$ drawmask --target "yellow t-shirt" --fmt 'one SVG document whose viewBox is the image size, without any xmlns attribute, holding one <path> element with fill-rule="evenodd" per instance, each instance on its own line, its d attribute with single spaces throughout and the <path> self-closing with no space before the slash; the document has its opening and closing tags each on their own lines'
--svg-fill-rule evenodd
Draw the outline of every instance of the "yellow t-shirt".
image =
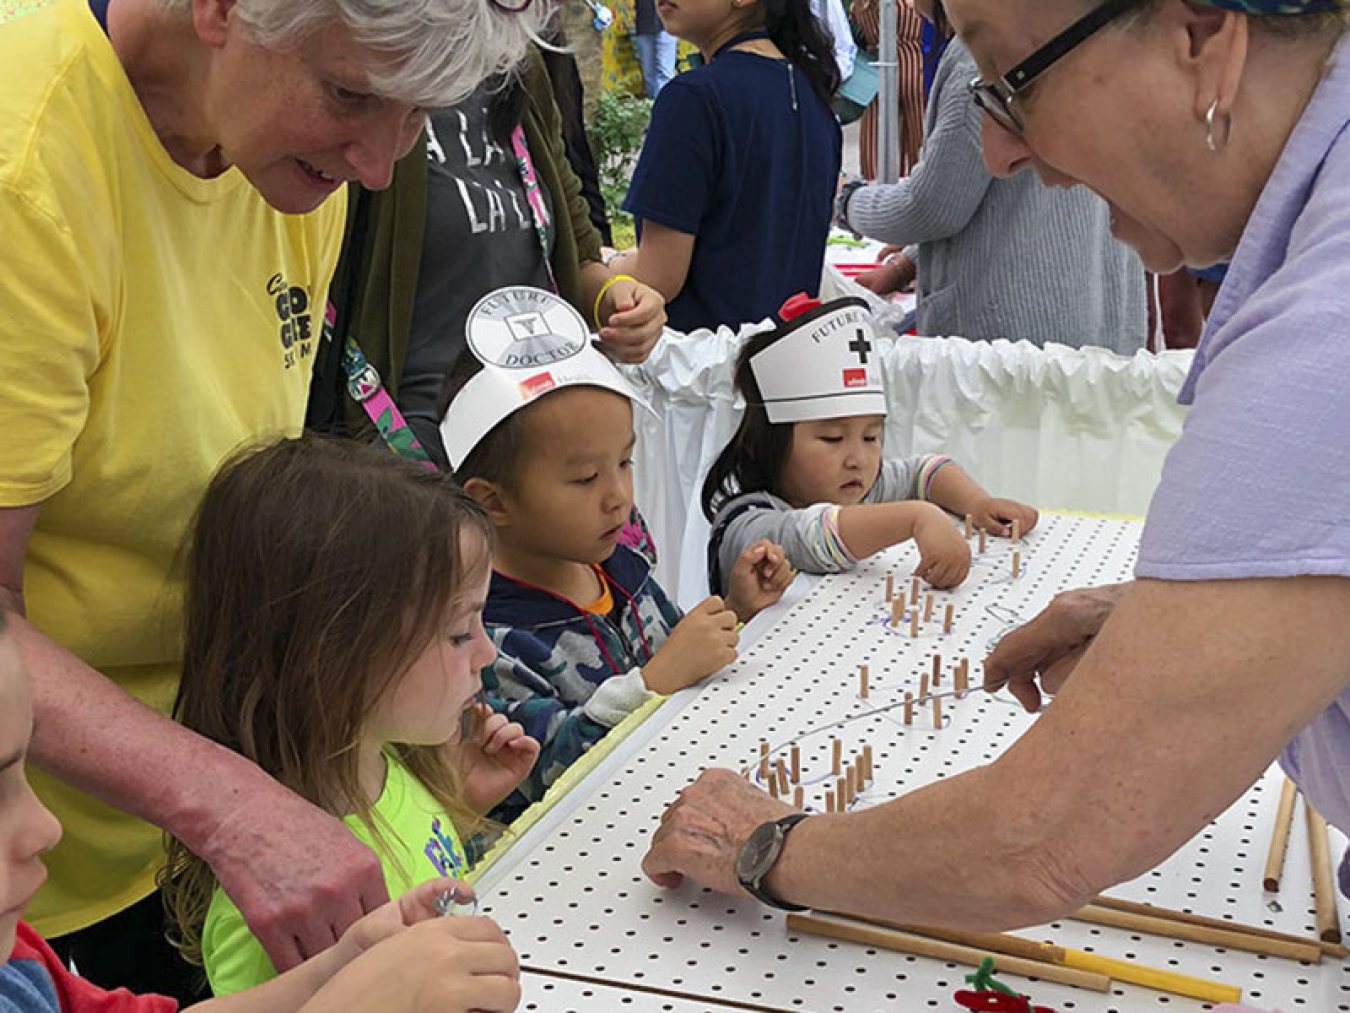
<svg viewBox="0 0 1350 1013">
<path fill-rule="evenodd" d="M 326 291 L 338 253 L 346 205 L 340 196 L 306 217 L 272 211 L 236 169 L 210 180 L 197 178 L 172 162 L 155 135 L 109 43 L 83 0 L 0 0 L 0 234 L 6 247 L 0 279 L 0 506 L 43 504 L 26 559 L 24 591 L 30 620 L 54 639 L 149 705 L 167 712 L 177 687 L 180 587 L 169 582 L 171 564 L 206 485 L 222 460 L 243 444 L 300 431 Z M 159 831 L 35 771 L 37 791 L 65 825 L 65 838 L 46 860 L 52 876 L 27 914 L 43 936 L 62 935 L 108 916 L 151 892 L 163 851 Z"/>
<path fill-rule="evenodd" d="M 378 823 L 388 849 L 382 849 L 355 815 L 343 819 L 357 837 L 381 855 L 386 884 L 391 897 L 397 897 L 421 883 L 443 876 L 462 878 L 467 870 L 465 851 L 458 834 L 440 805 L 406 767 L 389 757 L 384 789 L 374 808 L 383 825 Z M 233 994 L 274 978 L 277 972 L 263 948 L 247 927 L 242 915 L 222 889 L 216 888 L 202 931 L 203 958 L 212 990 L 217 995 Z"/>
</svg>

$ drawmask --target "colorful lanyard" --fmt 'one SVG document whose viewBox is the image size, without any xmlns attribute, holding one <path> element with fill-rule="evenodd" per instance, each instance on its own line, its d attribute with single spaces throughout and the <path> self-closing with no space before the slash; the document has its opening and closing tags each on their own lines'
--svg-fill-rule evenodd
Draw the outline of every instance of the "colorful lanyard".
<svg viewBox="0 0 1350 1013">
<path fill-rule="evenodd" d="M 430 458 L 385 387 L 377 370 L 368 360 L 349 330 L 344 339 L 341 359 L 348 395 L 360 404 L 386 444 L 396 453 L 431 470 L 436 470 L 436 465 Z M 330 299 L 325 312 L 325 337 L 331 341 L 335 333 L 336 309 Z"/>
<path fill-rule="evenodd" d="M 522 125 L 517 125 L 510 135 L 517 168 L 531 213 L 551 291 L 555 294 L 560 294 L 551 262 L 547 228 L 549 217 L 533 161 L 530 154 Z"/>
<path fill-rule="evenodd" d="M 360 405 L 387 445 L 398 454 L 435 471 L 436 466 L 416 436 L 387 390 L 377 369 L 369 362 L 349 328 L 343 342 L 341 361 L 349 396 Z M 510 135 L 516 163 L 539 242 L 550 287 L 555 294 L 559 291 L 550 260 L 547 228 L 549 217 L 522 125 L 517 125 Z M 330 299 L 325 312 L 325 337 L 331 341 L 335 333 L 337 311 Z"/>
</svg>

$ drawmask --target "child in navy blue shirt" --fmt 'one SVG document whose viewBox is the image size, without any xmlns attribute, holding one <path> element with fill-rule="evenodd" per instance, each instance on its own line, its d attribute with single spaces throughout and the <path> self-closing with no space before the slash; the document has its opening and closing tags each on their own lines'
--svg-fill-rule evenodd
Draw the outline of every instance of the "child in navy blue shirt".
<svg viewBox="0 0 1350 1013">
<path fill-rule="evenodd" d="M 831 40 L 804 0 L 786 0 L 780 11 L 763 4 L 662 3 L 658 9 L 668 31 L 699 47 L 706 65 L 675 78 L 661 91 L 624 207 L 638 220 L 639 249 L 623 258 L 623 267 L 665 295 L 670 326 L 681 331 L 758 321 L 770 316 L 793 292 L 817 293 L 841 160 L 841 131 L 829 104 L 839 81 Z"/>
</svg>

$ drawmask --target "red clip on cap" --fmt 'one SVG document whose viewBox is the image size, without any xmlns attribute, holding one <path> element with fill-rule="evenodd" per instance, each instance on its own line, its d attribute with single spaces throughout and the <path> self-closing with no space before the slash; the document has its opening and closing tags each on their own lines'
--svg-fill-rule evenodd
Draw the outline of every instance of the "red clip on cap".
<svg viewBox="0 0 1350 1013">
<path fill-rule="evenodd" d="M 785 301 L 779 311 L 778 315 L 783 322 L 787 322 L 820 307 L 821 300 L 808 296 L 805 292 L 799 292 Z"/>
</svg>

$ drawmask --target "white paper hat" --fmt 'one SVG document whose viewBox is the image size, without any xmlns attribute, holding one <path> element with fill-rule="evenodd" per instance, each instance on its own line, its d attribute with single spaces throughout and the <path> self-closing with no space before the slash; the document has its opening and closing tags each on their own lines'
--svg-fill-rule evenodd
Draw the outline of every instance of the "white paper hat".
<svg viewBox="0 0 1350 1013">
<path fill-rule="evenodd" d="M 750 366 L 761 393 L 769 421 L 776 424 L 864 415 L 885 415 L 887 411 L 885 392 L 877 361 L 876 337 L 867 303 L 851 296 L 824 304 L 799 295 L 785 303 L 779 315 L 784 321 L 777 341 L 751 358 Z"/>
<path fill-rule="evenodd" d="M 642 407 L 648 407 L 616 366 L 591 343 L 591 336 L 582 316 L 569 304 L 549 291 L 526 286 L 513 286 L 489 292 L 471 309 L 466 321 L 467 348 L 483 363 L 483 370 L 471 378 L 451 401 L 439 428 L 451 467 L 457 470 L 482 439 L 502 421 L 547 392 L 569 386 L 594 386 L 616 392 Z"/>
</svg>

